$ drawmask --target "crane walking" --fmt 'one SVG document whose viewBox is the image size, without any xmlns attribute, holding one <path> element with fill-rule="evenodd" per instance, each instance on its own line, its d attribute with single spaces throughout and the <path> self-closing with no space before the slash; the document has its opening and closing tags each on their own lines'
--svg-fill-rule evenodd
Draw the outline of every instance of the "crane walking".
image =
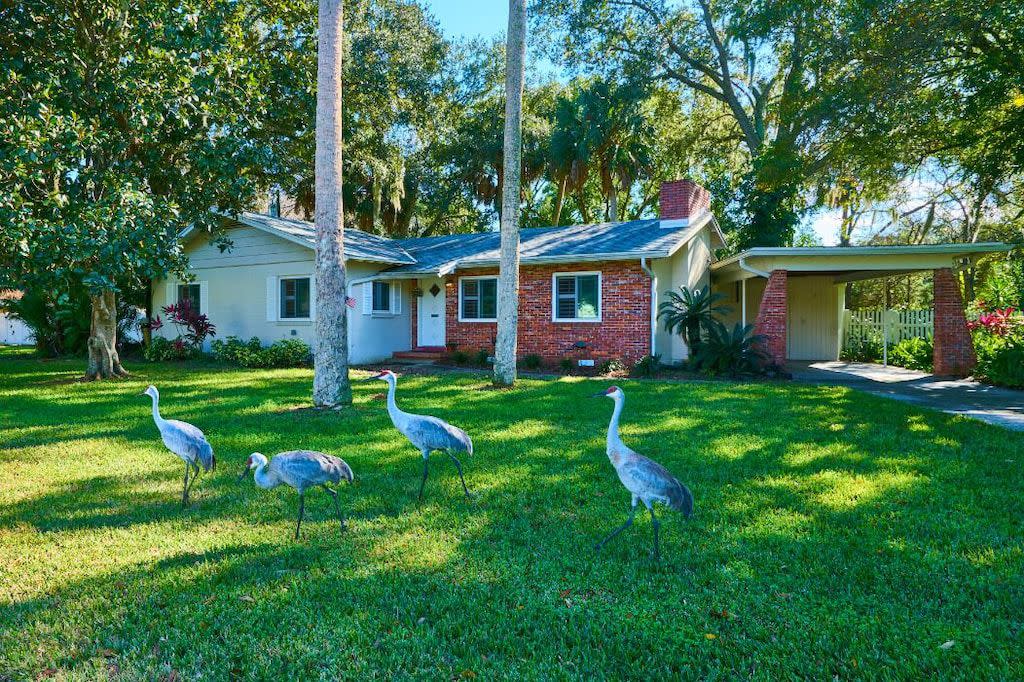
<svg viewBox="0 0 1024 682">
<path fill-rule="evenodd" d="M 200 464 L 203 472 L 215 469 L 216 461 L 212 447 L 206 439 L 202 431 L 191 424 L 177 420 L 164 420 L 159 413 L 159 392 L 155 386 L 151 385 L 142 394 L 152 398 L 153 419 L 160 433 L 163 442 L 168 449 L 182 459 L 185 464 L 185 472 L 182 499 L 182 505 L 187 507 L 190 490 L 201 472 Z"/>
<path fill-rule="evenodd" d="M 461 463 L 454 453 L 463 452 L 473 455 L 473 443 L 466 432 L 435 417 L 408 413 L 403 411 L 397 407 L 395 397 L 397 378 L 395 374 L 389 370 L 385 370 L 368 378 L 367 381 L 377 379 L 385 381 L 388 385 L 387 402 L 387 410 L 394 425 L 422 454 L 424 465 L 418 500 L 422 500 L 423 492 L 428 475 L 429 455 L 434 451 L 444 451 L 451 459 L 456 467 L 467 499 L 472 498 L 464 479 Z"/>
<path fill-rule="evenodd" d="M 335 510 L 344 531 L 345 523 L 340 507 L 337 490 L 330 487 L 328 483 L 338 484 L 342 479 L 352 483 L 354 477 L 351 469 L 345 461 L 337 457 L 319 452 L 306 450 L 297 450 L 278 453 L 269 462 L 266 456 L 257 452 L 250 455 L 238 480 L 244 479 L 251 469 L 255 470 L 254 478 L 257 485 L 264 489 L 271 489 L 283 483 L 297 489 L 299 500 L 298 519 L 294 538 L 299 540 L 301 525 L 304 515 L 304 495 L 306 490 L 315 486 L 321 486 L 333 499 Z"/>
<path fill-rule="evenodd" d="M 607 454 L 623 485 L 632 494 L 632 505 L 627 521 L 594 546 L 598 552 L 607 543 L 632 525 L 638 501 L 642 501 L 648 510 L 652 520 L 654 543 L 654 557 L 656 561 L 660 559 L 659 540 L 660 523 L 654 513 L 653 502 L 659 502 L 685 515 L 688 519 L 693 513 L 694 501 L 690 490 L 676 479 L 661 465 L 635 452 L 624 444 L 619 435 L 619 421 L 625 399 L 623 389 L 612 385 L 606 390 L 591 397 L 610 397 L 615 403 L 607 434 Z"/>
</svg>

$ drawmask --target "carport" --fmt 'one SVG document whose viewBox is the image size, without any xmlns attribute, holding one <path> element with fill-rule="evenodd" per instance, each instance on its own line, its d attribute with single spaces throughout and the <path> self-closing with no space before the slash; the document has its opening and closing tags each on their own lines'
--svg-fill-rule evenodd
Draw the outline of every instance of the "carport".
<svg viewBox="0 0 1024 682">
<path fill-rule="evenodd" d="M 712 264 L 712 287 L 734 303 L 729 322 L 755 323 L 755 331 L 767 338 L 765 349 L 774 365 L 782 366 L 789 360 L 810 361 L 837 360 L 840 352 L 842 316 L 845 305 L 845 284 L 849 282 L 924 272 L 932 272 L 934 292 L 934 372 L 939 375 L 968 376 L 976 362 L 955 270 L 972 264 L 987 254 L 1009 251 L 1014 246 L 1003 243 L 989 243 L 897 246 L 832 247 L 756 247 Z"/>
</svg>

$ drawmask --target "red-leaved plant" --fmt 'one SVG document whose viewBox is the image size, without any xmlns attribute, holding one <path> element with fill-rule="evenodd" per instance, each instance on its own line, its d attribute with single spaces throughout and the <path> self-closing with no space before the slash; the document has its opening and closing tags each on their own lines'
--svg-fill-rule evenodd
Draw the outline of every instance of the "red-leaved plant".
<svg viewBox="0 0 1024 682">
<path fill-rule="evenodd" d="M 178 303 L 162 307 L 162 311 L 168 319 L 179 331 L 179 342 L 183 338 L 190 345 L 194 347 L 200 347 L 208 336 L 216 336 L 216 327 L 205 314 L 201 314 L 192 308 L 190 303 L 187 299 Z M 156 321 L 159 326 L 163 326 L 158 315 Z"/>
<path fill-rule="evenodd" d="M 971 331 L 982 329 L 996 336 L 1004 336 L 1009 333 L 1018 320 L 1014 318 L 1015 309 L 1011 307 L 1000 309 L 996 309 L 989 312 L 982 312 L 977 319 L 968 322 L 968 326 Z"/>
</svg>

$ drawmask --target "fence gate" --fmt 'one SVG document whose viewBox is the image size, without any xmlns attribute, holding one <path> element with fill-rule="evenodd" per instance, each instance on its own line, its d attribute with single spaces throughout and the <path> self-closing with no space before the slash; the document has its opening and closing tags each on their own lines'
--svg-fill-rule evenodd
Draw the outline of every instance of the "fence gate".
<svg viewBox="0 0 1024 682">
<path fill-rule="evenodd" d="M 883 344 L 883 363 L 887 364 L 888 347 L 908 338 L 929 338 L 933 337 L 934 321 L 934 310 L 930 308 L 913 310 L 884 310 L 880 309 L 844 310 L 843 323 L 843 348 L 848 347 L 853 342 L 874 341 Z"/>
</svg>

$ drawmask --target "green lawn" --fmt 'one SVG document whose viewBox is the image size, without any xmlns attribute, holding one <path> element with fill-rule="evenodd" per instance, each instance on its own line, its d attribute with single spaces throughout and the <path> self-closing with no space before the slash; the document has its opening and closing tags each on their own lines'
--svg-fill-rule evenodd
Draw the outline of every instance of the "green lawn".
<svg viewBox="0 0 1024 682">
<path fill-rule="evenodd" d="M 63 679 L 474 678 L 923 678 L 1024 678 L 1023 434 L 837 388 L 778 384 L 620 382 L 627 392 L 623 438 L 673 472 L 694 491 L 697 512 L 691 521 L 663 511 L 663 564 L 650 560 L 651 525 L 646 515 L 597 556 L 592 543 L 625 518 L 630 500 L 603 453 L 611 401 L 584 399 L 608 383 L 581 380 L 525 381 L 514 391 L 489 391 L 483 375 L 402 376 L 398 400 L 406 409 L 437 414 L 470 431 L 477 453 L 463 460 L 476 503 L 464 502 L 454 467 L 436 454 L 423 505 L 414 503 L 421 469 L 418 453 L 393 429 L 378 395 L 384 384 L 356 384 L 355 408 L 334 413 L 305 410 L 312 380 L 308 370 L 253 371 L 130 364 L 130 381 L 77 383 L 81 362 L 40 362 L 24 351 L 0 350 L 0 679 Z M 310 492 L 302 541 L 292 541 L 297 498 L 288 487 L 266 492 L 236 478 L 248 453 L 315 448 L 344 457 L 358 477 L 340 492 L 350 529 L 341 534 L 326 494 Z M 188 420 L 203 428 L 217 452 L 218 470 L 198 481 L 189 510 L 180 509 L 181 462 L 163 448 L 141 391 L 151 381 L 161 389 L 163 416 Z"/>
</svg>

